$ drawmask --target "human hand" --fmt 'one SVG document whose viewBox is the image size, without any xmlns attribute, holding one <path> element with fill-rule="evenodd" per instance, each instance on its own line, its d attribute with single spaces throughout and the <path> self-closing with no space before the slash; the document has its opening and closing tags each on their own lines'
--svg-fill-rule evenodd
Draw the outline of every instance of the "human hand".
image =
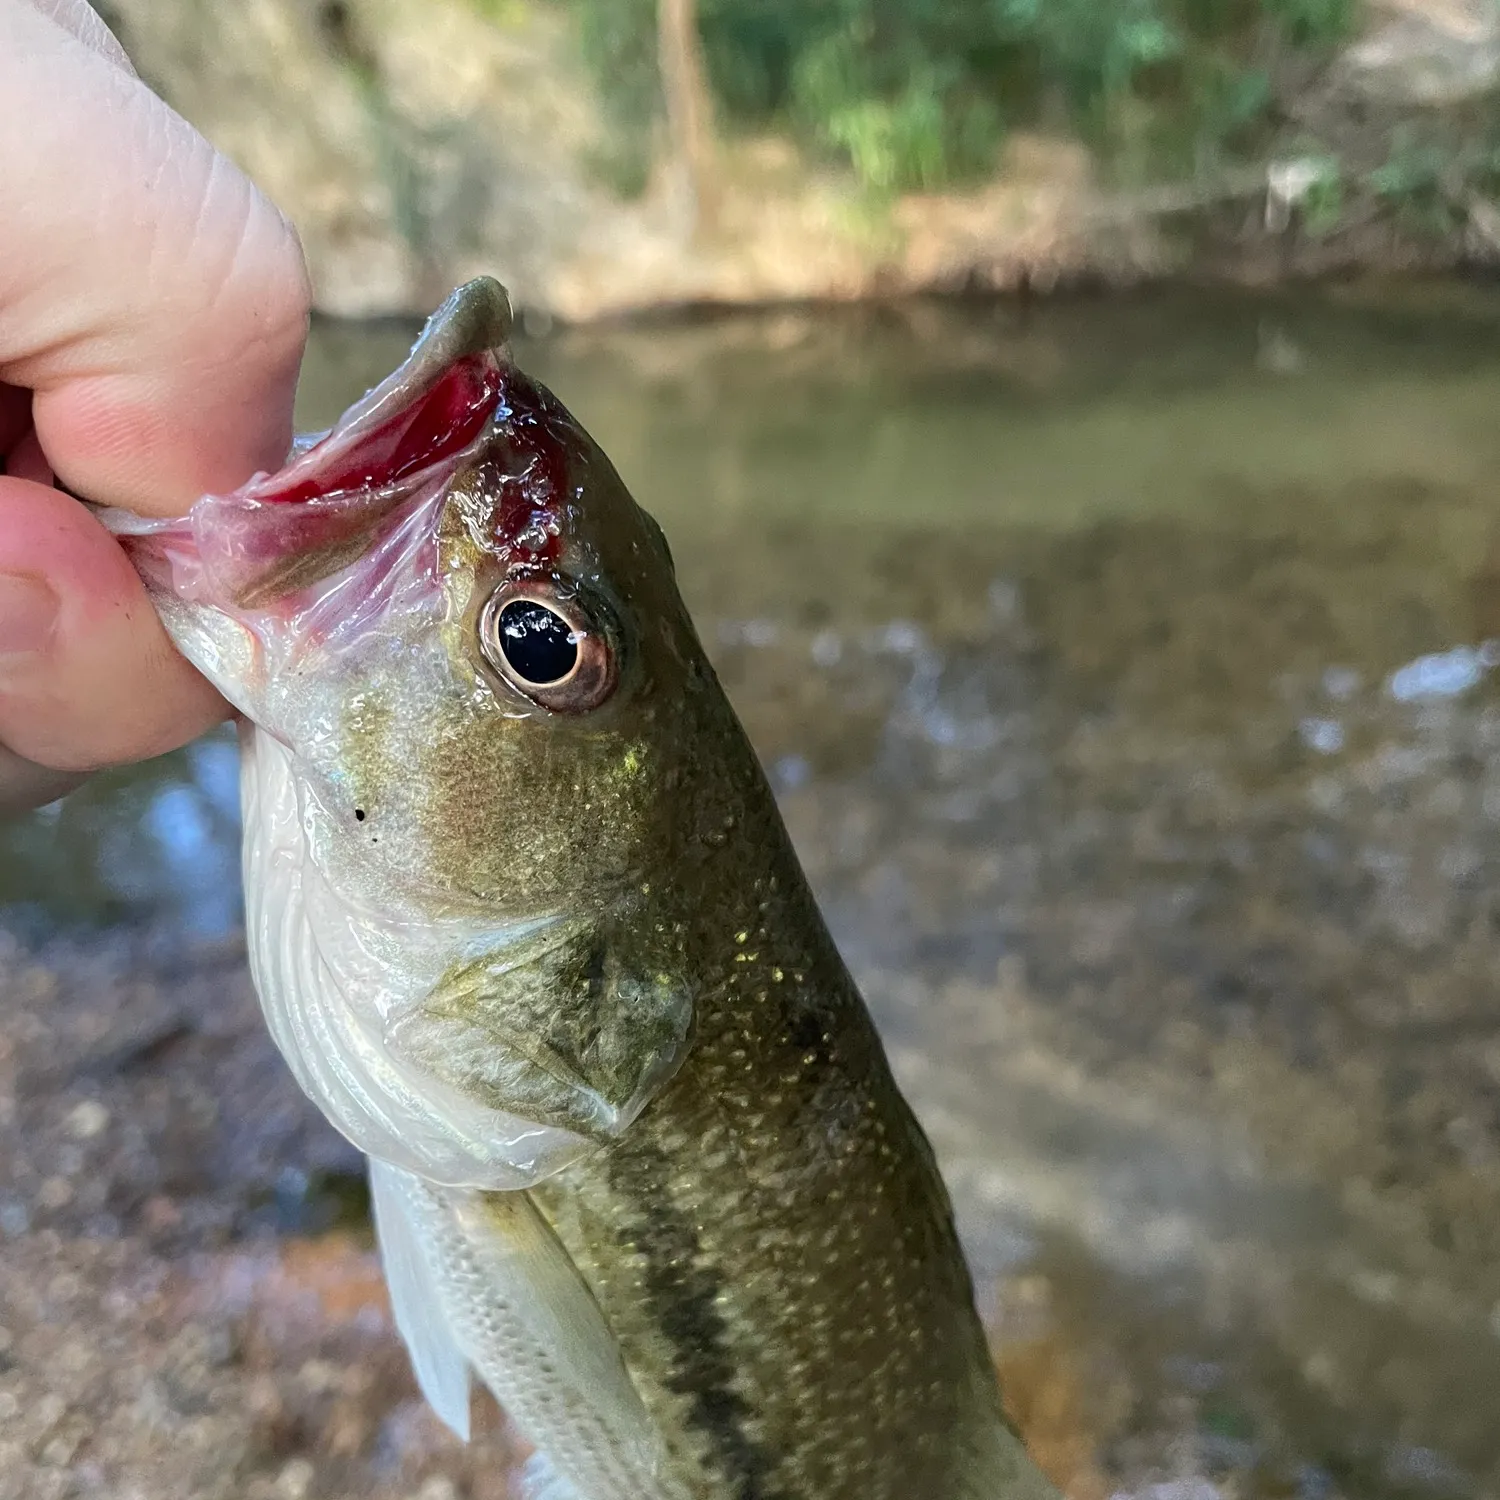
<svg viewBox="0 0 1500 1500">
<path fill-rule="evenodd" d="M 84 0 L 0 0 L 0 223 L 0 601 L 0 814 L 50 800 L 93 769 L 159 754 L 185 742 L 225 715 L 227 706 L 171 646 L 136 575 L 116 542 L 81 505 L 53 485 L 54 479 L 88 500 L 154 515 L 181 513 L 202 493 L 234 488 L 256 470 L 279 467 L 290 443 L 292 396 L 306 332 L 310 290 L 296 233 L 245 177 L 139 81 L 119 45 Z"/>
</svg>

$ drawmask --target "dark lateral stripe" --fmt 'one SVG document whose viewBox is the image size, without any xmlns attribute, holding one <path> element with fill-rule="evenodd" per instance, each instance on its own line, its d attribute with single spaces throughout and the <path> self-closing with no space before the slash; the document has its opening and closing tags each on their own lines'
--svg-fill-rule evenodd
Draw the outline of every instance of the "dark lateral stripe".
<svg viewBox="0 0 1500 1500">
<path fill-rule="evenodd" d="M 701 1244 L 693 1224 L 674 1207 L 668 1193 L 669 1166 L 664 1154 L 647 1149 L 611 1154 L 610 1186 L 631 1206 L 634 1215 L 620 1230 L 621 1244 L 633 1244 L 646 1259 L 645 1286 L 653 1316 L 673 1351 L 672 1369 L 663 1383 L 670 1391 L 689 1400 L 687 1424 L 706 1438 L 715 1465 L 729 1485 L 733 1500 L 796 1500 L 777 1481 L 777 1454 L 751 1436 L 745 1426 L 751 1407 L 736 1389 L 727 1325 L 716 1303 L 724 1278 L 717 1267 L 703 1259 Z"/>
</svg>

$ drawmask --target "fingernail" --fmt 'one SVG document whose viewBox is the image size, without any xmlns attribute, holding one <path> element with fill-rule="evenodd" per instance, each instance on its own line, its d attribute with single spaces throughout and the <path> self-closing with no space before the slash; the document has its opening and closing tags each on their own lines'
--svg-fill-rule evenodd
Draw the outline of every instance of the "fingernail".
<svg viewBox="0 0 1500 1500">
<path fill-rule="evenodd" d="M 28 575 L 0 573 L 0 659 L 10 656 L 27 656 L 42 653 L 50 646 L 55 633 L 59 609 L 58 597 L 53 589 L 41 579 Z"/>
</svg>

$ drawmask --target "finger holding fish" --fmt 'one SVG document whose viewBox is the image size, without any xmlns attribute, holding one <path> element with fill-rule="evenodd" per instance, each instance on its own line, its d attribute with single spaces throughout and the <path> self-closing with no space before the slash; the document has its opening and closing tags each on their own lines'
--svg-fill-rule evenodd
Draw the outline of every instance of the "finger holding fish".
<svg viewBox="0 0 1500 1500">
<path fill-rule="evenodd" d="M 16 755 L 55 771 L 82 773 L 122 761 L 159 754 L 202 732 L 225 715 L 224 702 L 209 683 L 190 669 L 173 647 L 138 577 L 118 545 L 77 502 L 48 485 L 8 476 L 0 478 L 0 742 Z"/>
<path fill-rule="evenodd" d="M 54 477 L 79 496 L 158 514 L 182 512 L 203 492 L 238 485 L 258 469 L 280 466 L 290 437 L 292 400 L 311 296 L 296 234 L 244 176 L 137 78 L 116 39 L 83 0 L 0 0 L 0 132 L 18 144 L 0 177 L 0 206 L 7 228 L 0 264 L 0 740 L 0 805 L 12 810 L 58 794 L 88 770 L 158 754 L 191 739 L 226 713 L 225 701 L 174 651 L 137 576 L 85 507 L 54 488 Z"/>
</svg>

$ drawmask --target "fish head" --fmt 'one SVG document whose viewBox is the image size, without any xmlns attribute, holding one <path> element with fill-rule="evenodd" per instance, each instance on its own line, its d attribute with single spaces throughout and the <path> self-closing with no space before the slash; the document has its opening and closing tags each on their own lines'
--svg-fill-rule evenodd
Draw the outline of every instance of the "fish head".
<svg viewBox="0 0 1500 1500">
<path fill-rule="evenodd" d="M 405 364 L 322 437 L 298 444 L 285 468 L 166 522 L 109 514 L 176 643 L 244 716 L 245 898 L 252 965 L 271 1029 L 304 1086 L 348 1137 L 373 1155 L 439 1180 L 489 1187 L 524 1186 L 622 1132 L 671 1075 L 689 1042 L 693 1005 L 685 928 L 670 892 L 724 836 L 726 789 L 758 774 L 681 603 L 666 541 L 594 442 L 554 396 L 515 367 L 506 347 L 510 308 L 498 283 L 484 279 L 459 290 L 433 318 Z"/>
</svg>

